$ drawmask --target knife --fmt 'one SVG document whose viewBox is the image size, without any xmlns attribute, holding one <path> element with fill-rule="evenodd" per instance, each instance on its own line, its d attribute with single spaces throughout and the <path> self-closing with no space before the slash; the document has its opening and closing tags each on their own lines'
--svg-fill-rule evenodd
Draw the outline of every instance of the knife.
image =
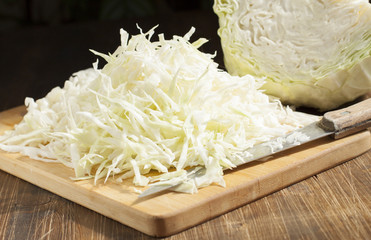
<svg viewBox="0 0 371 240">
<path fill-rule="evenodd" d="M 368 99 L 345 108 L 325 113 L 320 120 L 297 130 L 290 132 L 288 135 L 276 138 L 267 142 L 258 144 L 244 151 L 250 154 L 242 154 L 250 157 L 245 157 L 243 162 L 239 163 L 236 167 L 252 161 L 264 159 L 274 154 L 314 140 L 328 136 L 330 136 L 335 139 L 339 139 L 366 129 L 371 127 L 371 98 Z M 154 184 L 144 191 L 139 196 L 140 198 L 160 193 L 166 190 L 171 190 L 181 185 L 183 182 L 167 184 L 167 183 Z M 200 167 L 192 168 L 187 170 L 187 178 L 195 178 L 203 176 L 206 172 L 205 167 L 198 166 Z"/>
</svg>

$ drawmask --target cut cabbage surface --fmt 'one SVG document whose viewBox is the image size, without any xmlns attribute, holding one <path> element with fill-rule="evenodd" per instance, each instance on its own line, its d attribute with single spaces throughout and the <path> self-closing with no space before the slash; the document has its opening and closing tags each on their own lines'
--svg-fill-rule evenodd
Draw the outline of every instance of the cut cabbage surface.
<svg viewBox="0 0 371 240">
<path fill-rule="evenodd" d="M 364 94 L 371 91 L 371 4 L 365 0 L 274 0 L 270 1 L 256 0 L 215 0 L 214 11 L 218 15 L 220 27 L 218 31 L 224 54 L 225 65 L 229 73 L 241 76 L 249 74 L 259 77 L 266 76 L 266 83 L 261 87 L 269 94 L 279 97 L 282 102 L 299 106 L 315 107 L 323 111 L 335 108 Z"/>
<path fill-rule="evenodd" d="M 202 53 L 198 49 L 206 40 L 200 39 L 192 43 L 189 40 L 194 31 L 193 27 L 184 37 L 175 36 L 167 41 L 161 33 L 156 41 L 150 41 L 155 29 L 130 37 L 126 31 L 121 30 L 121 44 L 113 54 L 94 53 L 108 61 L 102 69 L 98 69 L 98 62 L 93 64 L 93 68 L 80 71 L 72 75 L 63 88 L 57 87 L 51 90 L 45 97 L 35 101 L 31 98 L 26 98 L 27 113 L 14 130 L 7 131 L 0 139 L 0 149 L 11 152 L 19 152 L 31 158 L 44 161 L 59 162 L 74 169 L 76 180 L 93 178 L 95 182 L 102 178 L 105 182 L 110 176 L 118 182 L 131 177 L 135 186 L 146 186 L 152 183 L 182 183 L 176 190 L 193 193 L 199 188 L 214 183 L 224 186 L 223 169 L 232 168 L 241 161 L 242 151 L 257 144 L 285 134 L 312 122 L 317 119 L 284 107 L 278 100 L 268 96 L 259 89 L 265 80 L 247 75 L 242 77 L 232 76 L 221 70 L 213 60 L 213 55 Z M 188 178 L 186 168 L 194 166 L 205 166 L 207 175 L 197 181 Z M 149 175 L 150 170 L 158 175 Z"/>
</svg>

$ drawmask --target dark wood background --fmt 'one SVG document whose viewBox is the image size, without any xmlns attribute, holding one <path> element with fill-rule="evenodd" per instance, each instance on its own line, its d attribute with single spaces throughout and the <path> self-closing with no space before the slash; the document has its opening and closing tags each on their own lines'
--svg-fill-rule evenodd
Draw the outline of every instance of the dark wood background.
<svg viewBox="0 0 371 240">
<path fill-rule="evenodd" d="M 194 25 L 197 30 L 193 39 L 204 36 L 210 40 L 201 50 L 212 53 L 217 50 L 216 61 L 222 65 L 222 54 L 219 40 L 216 32 L 218 27 L 217 18 L 210 10 L 198 9 L 180 10 L 145 16 L 103 20 L 89 19 L 58 24 L 33 24 L 20 27 L 8 28 L 0 32 L 0 111 L 23 104 L 25 96 L 36 98 L 43 97 L 51 88 L 62 85 L 73 72 L 90 67 L 97 58 L 87 49 L 93 49 L 105 53 L 114 51 L 119 43 L 119 29 L 123 28 L 133 34 L 138 33 L 136 22 L 145 30 L 159 24 L 158 33 L 164 32 L 166 36 L 183 35 Z M 371 150 L 359 157 L 254 202 L 238 209 L 166 239 L 371 239 Z M 37 187 L 0 170 L 0 239 L 153 239 L 144 234 Z"/>
<path fill-rule="evenodd" d="M 211 7 L 204 10 L 197 5 L 189 10 L 182 10 L 181 6 L 169 10 L 165 10 L 143 16 L 135 16 L 127 17 L 123 16 L 119 19 L 100 19 L 92 17 L 55 23 L 44 21 L 29 20 L 7 27 L 0 28 L 0 78 L 1 85 L 0 92 L 0 111 L 22 104 L 25 97 L 41 98 L 55 86 L 63 86 L 64 81 L 68 79 L 70 75 L 77 71 L 91 67 L 93 62 L 98 58 L 88 50 L 92 49 L 104 53 L 113 52 L 120 44 L 119 28 L 123 28 L 131 34 L 139 34 L 137 23 L 145 32 L 158 24 L 157 33 L 163 33 L 169 38 L 175 35 L 185 35 L 192 26 L 196 28 L 196 32 L 193 36 L 192 41 L 202 37 L 209 39 L 211 41 L 202 47 L 202 51 L 213 53 L 217 50 L 218 54 L 215 60 L 222 65 L 222 51 L 217 33 L 218 23 L 217 17 L 212 11 Z M 100 58 L 101 63 L 105 62 Z"/>
</svg>

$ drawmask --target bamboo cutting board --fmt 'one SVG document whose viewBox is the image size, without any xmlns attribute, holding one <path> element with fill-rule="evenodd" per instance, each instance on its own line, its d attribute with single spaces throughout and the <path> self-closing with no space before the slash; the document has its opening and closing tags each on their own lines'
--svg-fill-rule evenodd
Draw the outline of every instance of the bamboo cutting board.
<svg viewBox="0 0 371 240">
<path fill-rule="evenodd" d="M 63 197 L 152 236 L 167 236 L 181 231 L 253 201 L 266 195 L 353 158 L 365 152 L 371 148 L 371 136 L 369 131 L 365 131 L 336 141 L 329 138 L 321 139 L 278 154 L 266 162 L 253 162 L 234 170 L 225 172 L 226 189 L 217 185 L 204 188 L 194 195 L 170 192 L 141 199 L 138 198 L 130 179 L 121 183 L 110 180 L 105 184 L 100 182 L 95 187 L 91 180 L 77 181 L 70 180 L 74 175 L 74 171 L 61 164 L 51 163 L 46 163 L 30 159 L 19 154 L 11 154 L 0 151 L 0 169 Z M 24 107 L 19 107 L 0 113 L 0 134 L 21 120 L 25 111 Z"/>
</svg>

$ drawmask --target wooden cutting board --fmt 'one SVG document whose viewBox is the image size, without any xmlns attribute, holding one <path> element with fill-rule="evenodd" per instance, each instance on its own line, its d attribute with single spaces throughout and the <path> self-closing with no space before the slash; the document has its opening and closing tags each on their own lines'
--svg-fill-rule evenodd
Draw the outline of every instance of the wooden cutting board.
<svg viewBox="0 0 371 240">
<path fill-rule="evenodd" d="M 329 138 L 321 139 L 278 154 L 266 162 L 253 162 L 234 170 L 225 172 L 226 188 L 214 185 L 201 189 L 195 195 L 170 192 L 145 198 L 139 200 L 130 179 L 121 183 L 110 180 L 104 185 L 101 181 L 95 186 L 91 180 L 74 181 L 69 178 L 74 176 L 74 171 L 61 164 L 51 163 L 46 163 L 30 159 L 19 154 L 11 154 L 0 151 L 0 169 L 63 197 L 152 236 L 169 236 L 232 210 L 299 181 L 353 158 L 365 152 L 371 148 L 371 136 L 369 131 L 362 132 L 336 141 Z M 20 121 L 25 111 L 25 107 L 19 107 L 0 113 L 0 134 Z"/>
</svg>

